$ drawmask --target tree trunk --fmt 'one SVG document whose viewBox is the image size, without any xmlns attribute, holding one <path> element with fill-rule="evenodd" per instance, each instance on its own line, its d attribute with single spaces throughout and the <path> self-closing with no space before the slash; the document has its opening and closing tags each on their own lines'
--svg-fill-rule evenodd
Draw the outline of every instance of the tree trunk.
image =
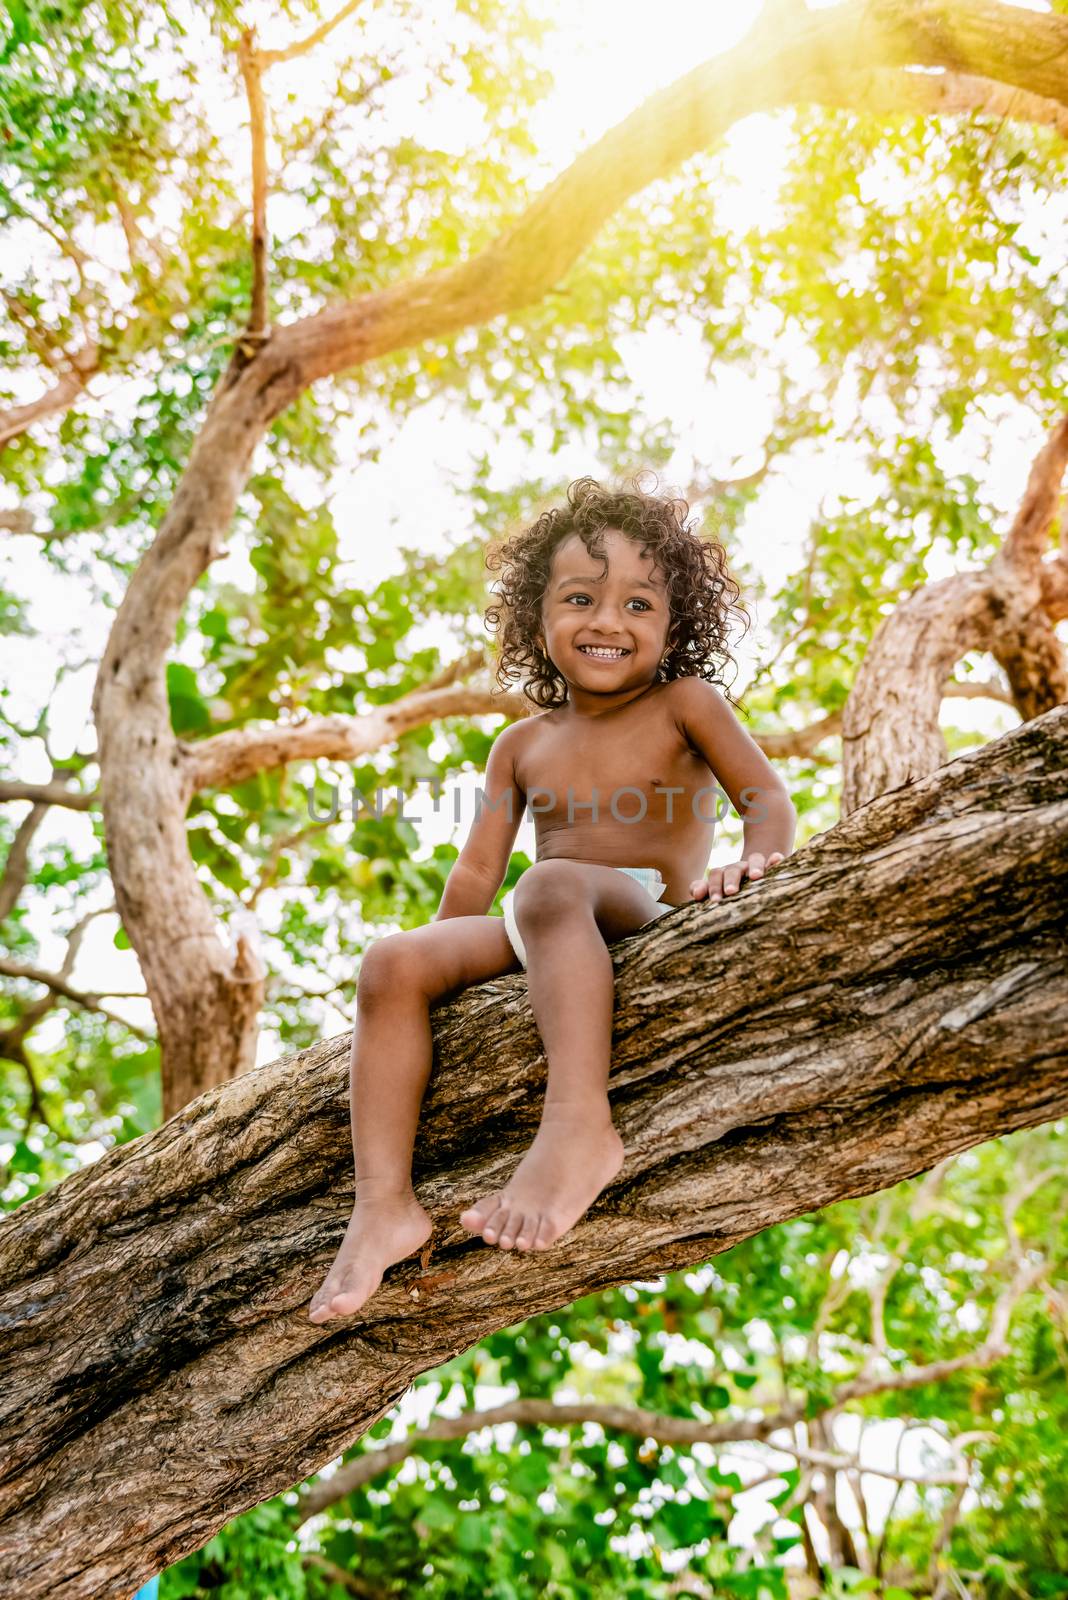
<svg viewBox="0 0 1068 1600">
<path fill-rule="evenodd" d="M 860 809 L 726 904 L 686 906 L 612 948 L 618 983 L 610 1095 L 628 1156 L 620 1175 L 573 1230 L 545 1256 L 502 1252 L 463 1232 L 457 1214 L 479 1194 L 506 1181 L 535 1130 L 546 1068 L 520 975 L 477 986 L 433 1013 L 435 1058 L 417 1150 L 415 1186 L 435 1222 L 433 1253 L 397 1264 L 361 1312 L 341 1324 L 311 1325 L 306 1308 L 343 1232 L 353 1194 L 347 1096 L 348 1034 L 214 1088 L 161 1128 L 115 1150 L 9 1217 L 0 1230 L 0 1315 L 6 1335 L 0 1406 L 0 1574 L 20 1600 L 125 1597 L 151 1574 L 200 1546 L 228 1519 L 324 1466 L 399 1400 L 413 1379 L 498 1329 L 605 1287 L 702 1262 L 766 1227 L 846 1198 L 887 1188 L 980 1141 L 1068 1113 L 1068 708 L 1060 708 Z"/>
</svg>

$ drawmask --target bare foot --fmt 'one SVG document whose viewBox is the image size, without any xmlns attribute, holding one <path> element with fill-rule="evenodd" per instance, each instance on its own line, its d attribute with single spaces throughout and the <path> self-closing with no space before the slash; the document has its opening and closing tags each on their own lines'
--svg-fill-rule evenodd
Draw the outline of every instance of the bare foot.
<svg viewBox="0 0 1068 1600">
<path fill-rule="evenodd" d="M 496 1241 L 501 1249 L 546 1249 L 568 1231 L 621 1168 L 625 1153 L 623 1143 L 606 1112 L 605 1120 L 591 1125 L 577 1109 L 545 1110 L 536 1137 L 507 1186 L 484 1197 L 460 1215 L 461 1226 L 492 1244 Z"/>
<path fill-rule="evenodd" d="M 430 1237 L 433 1227 L 430 1217 L 410 1192 L 362 1197 L 357 1200 L 343 1239 L 325 1280 L 311 1299 L 308 1319 L 316 1323 L 352 1314 L 366 1302 L 379 1286 L 385 1268 L 412 1253 Z"/>
</svg>

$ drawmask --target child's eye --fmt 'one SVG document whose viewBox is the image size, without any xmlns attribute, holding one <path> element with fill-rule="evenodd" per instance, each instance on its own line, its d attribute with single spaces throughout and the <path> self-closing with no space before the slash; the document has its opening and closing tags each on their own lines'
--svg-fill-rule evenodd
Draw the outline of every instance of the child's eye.
<svg viewBox="0 0 1068 1600">
<path fill-rule="evenodd" d="M 582 594 L 573 594 L 566 597 L 568 603 L 572 600 L 580 599 L 587 600 L 589 596 Z M 639 597 L 633 597 L 640 606 L 647 610 L 651 608 L 650 604 Z"/>
</svg>

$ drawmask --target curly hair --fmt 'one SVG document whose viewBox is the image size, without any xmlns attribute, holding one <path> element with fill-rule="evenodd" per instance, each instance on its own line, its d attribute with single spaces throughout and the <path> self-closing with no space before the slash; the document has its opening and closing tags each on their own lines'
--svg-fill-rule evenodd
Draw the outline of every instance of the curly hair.
<svg viewBox="0 0 1068 1600">
<path fill-rule="evenodd" d="M 739 600 L 741 590 L 729 572 L 725 547 L 716 539 L 702 536 L 688 524 L 689 506 L 683 498 L 645 492 L 639 484 L 645 473 L 638 473 L 627 488 L 612 490 L 587 476 L 570 483 L 566 505 L 545 510 L 530 526 L 503 542 L 492 543 L 485 558 L 488 570 L 502 572 L 500 584 L 492 590 L 499 603 L 486 608 L 485 623 L 500 634 L 496 681 L 504 689 L 526 674 L 521 692 L 540 709 L 551 709 L 567 703 L 566 681 L 536 641 L 542 629 L 541 608 L 557 546 L 576 533 L 591 556 L 604 561 L 604 529 L 616 528 L 651 555 L 665 578 L 671 619 L 666 652 L 659 666 L 656 681 L 665 682 L 692 675 L 715 681 L 716 663 L 735 663 L 727 648 L 729 615 L 734 611 L 744 620 L 743 635 L 752 620 Z M 728 699 L 737 706 L 725 684 L 719 683 Z"/>
</svg>

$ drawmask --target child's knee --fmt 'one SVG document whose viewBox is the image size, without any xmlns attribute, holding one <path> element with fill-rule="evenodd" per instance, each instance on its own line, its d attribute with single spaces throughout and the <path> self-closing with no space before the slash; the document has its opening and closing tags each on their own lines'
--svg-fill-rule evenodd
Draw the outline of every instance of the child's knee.
<svg viewBox="0 0 1068 1600">
<path fill-rule="evenodd" d="M 562 860 L 549 860 L 533 864 L 519 879 L 514 890 L 513 906 L 517 922 L 525 929 L 553 925 L 562 917 L 587 903 L 581 873 L 573 863 Z"/>
<path fill-rule="evenodd" d="M 378 938 L 368 948 L 362 957 L 357 980 L 357 1001 L 371 1003 L 386 999 L 400 987 L 409 985 L 418 975 L 419 959 L 406 930 Z"/>
</svg>

